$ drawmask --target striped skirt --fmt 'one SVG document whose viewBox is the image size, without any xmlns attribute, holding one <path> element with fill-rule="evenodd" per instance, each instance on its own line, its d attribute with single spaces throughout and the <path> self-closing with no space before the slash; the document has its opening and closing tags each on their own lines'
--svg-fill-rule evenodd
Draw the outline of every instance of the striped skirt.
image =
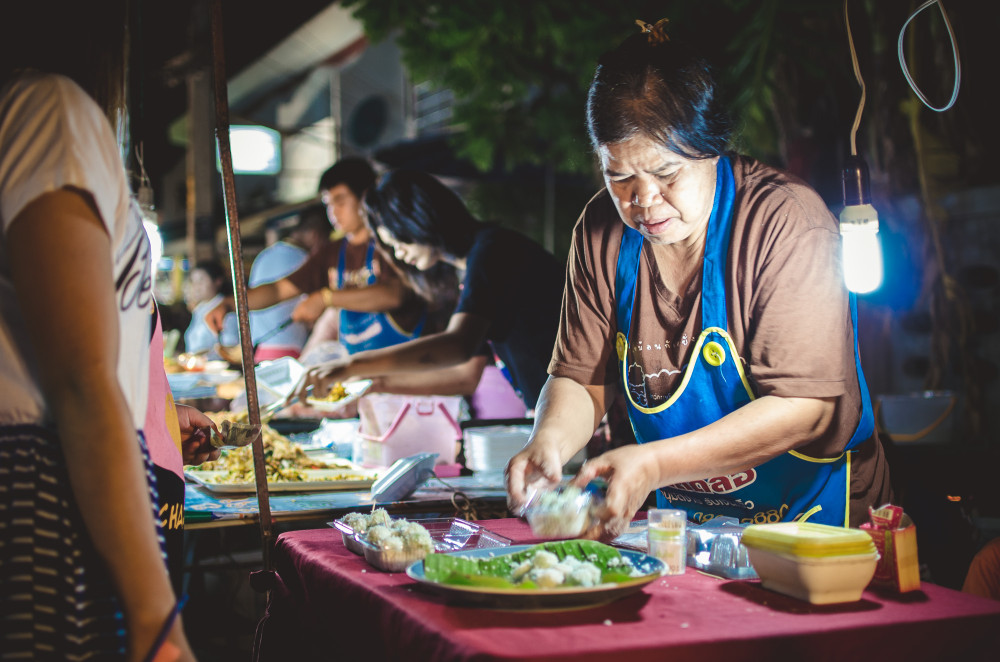
<svg viewBox="0 0 1000 662">
<path fill-rule="evenodd" d="M 117 660 L 125 656 L 125 622 L 105 564 L 94 550 L 73 496 L 59 442 L 51 431 L 37 426 L 0 426 L 0 600 L 0 660 Z M 139 441 L 144 455 L 150 490 L 150 512 L 160 529 L 155 509 L 156 491 L 152 465 L 140 432 Z"/>
</svg>

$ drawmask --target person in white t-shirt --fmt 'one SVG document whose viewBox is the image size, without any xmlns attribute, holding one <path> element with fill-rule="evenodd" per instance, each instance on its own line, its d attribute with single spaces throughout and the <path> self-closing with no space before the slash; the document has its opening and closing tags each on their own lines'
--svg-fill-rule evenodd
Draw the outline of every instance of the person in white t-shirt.
<svg viewBox="0 0 1000 662">
<path fill-rule="evenodd" d="M 164 561 L 152 466 L 143 437 L 150 381 L 149 348 L 154 307 L 149 244 L 123 168 L 120 144 L 108 119 L 124 120 L 126 1 L 62 4 L 56 9 L 43 2 L 11 5 L 0 23 L 0 532 L 0 615 L 0 659 L 142 659 L 152 653 L 161 631 L 166 637 L 158 652 L 172 660 L 193 660 Z"/>
</svg>

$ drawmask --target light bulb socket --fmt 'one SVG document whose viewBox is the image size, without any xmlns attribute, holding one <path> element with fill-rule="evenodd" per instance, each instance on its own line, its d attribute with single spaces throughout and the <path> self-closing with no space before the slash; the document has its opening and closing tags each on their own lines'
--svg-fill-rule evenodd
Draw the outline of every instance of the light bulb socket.
<svg viewBox="0 0 1000 662">
<path fill-rule="evenodd" d="M 869 170 L 864 160 L 860 157 L 852 155 L 848 157 L 847 161 L 842 172 L 843 194 L 844 206 L 865 205 L 871 205 Z"/>
</svg>

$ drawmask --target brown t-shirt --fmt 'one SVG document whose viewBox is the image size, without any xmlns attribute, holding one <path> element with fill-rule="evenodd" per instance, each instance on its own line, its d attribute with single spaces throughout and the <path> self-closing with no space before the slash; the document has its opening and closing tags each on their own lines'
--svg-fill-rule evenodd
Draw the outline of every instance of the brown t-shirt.
<svg viewBox="0 0 1000 662">
<path fill-rule="evenodd" d="M 815 457 L 839 456 L 857 427 L 862 401 L 855 367 L 854 338 L 847 293 L 843 284 L 838 224 L 819 196 L 799 179 L 750 159 L 735 156 L 732 161 L 735 184 L 732 232 L 725 276 L 728 329 L 756 396 L 837 398 L 833 423 L 813 441 L 796 450 Z M 624 226 L 609 194 L 602 190 L 588 204 L 574 230 L 560 328 L 548 372 L 588 385 L 620 384 L 616 351 L 615 272 Z M 627 356 L 630 387 L 643 393 L 649 408 L 665 402 L 679 384 L 701 330 L 702 294 L 701 254 L 686 292 L 671 292 L 660 277 L 655 251 L 661 250 L 644 241 L 641 252 Z M 856 453 L 852 463 L 852 490 L 867 506 L 888 498 L 888 474 L 878 441 L 877 453 Z"/>
<path fill-rule="evenodd" d="M 302 292 L 309 294 L 327 287 L 333 290 L 338 290 L 338 270 L 341 246 L 346 243 L 343 290 L 367 286 L 369 277 L 373 272 L 376 282 L 384 283 L 393 280 L 400 280 L 398 275 L 379 249 L 374 251 L 371 271 L 365 263 L 370 243 L 353 244 L 342 238 L 328 243 L 318 251 L 308 257 L 301 267 L 286 278 Z M 427 308 L 416 294 L 411 291 L 401 306 L 391 311 L 386 311 L 400 328 L 410 333 L 415 327 Z"/>
</svg>

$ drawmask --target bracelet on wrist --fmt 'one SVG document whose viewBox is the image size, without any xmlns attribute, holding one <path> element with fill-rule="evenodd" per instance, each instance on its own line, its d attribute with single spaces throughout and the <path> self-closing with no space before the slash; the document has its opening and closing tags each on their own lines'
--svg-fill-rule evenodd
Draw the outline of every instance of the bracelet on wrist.
<svg viewBox="0 0 1000 662">
<path fill-rule="evenodd" d="M 323 288 L 321 291 L 321 296 L 325 307 L 329 308 L 331 307 L 335 307 L 333 292 L 330 288 Z"/>
</svg>

